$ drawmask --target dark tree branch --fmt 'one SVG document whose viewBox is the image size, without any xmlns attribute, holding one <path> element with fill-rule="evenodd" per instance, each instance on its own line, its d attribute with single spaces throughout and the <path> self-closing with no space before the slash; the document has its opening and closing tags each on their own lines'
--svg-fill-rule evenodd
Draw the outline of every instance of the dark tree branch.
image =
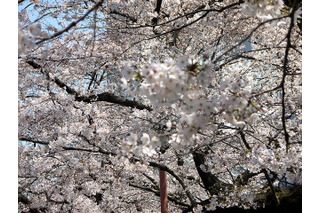
<svg viewBox="0 0 320 213">
<path fill-rule="evenodd" d="M 103 154 L 116 156 L 117 154 L 113 152 L 107 151 L 103 149 L 100 147 L 95 147 L 99 149 L 96 150 L 90 149 L 85 148 L 77 147 L 61 146 L 62 149 L 68 151 L 79 151 L 95 153 L 99 153 Z M 50 143 L 51 142 L 36 140 L 31 138 L 27 138 L 23 137 L 21 138 L 19 138 L 19 140 L 34 143 L 34 144 L 49 145 Z"/>
<path fill-rule="evenodd" d="M 142 174 L 153 183 L 154 187 L 158 190 L 160 190 L 157 182 L 151 177 L 145 173 Z"/>
<path fill-rule="evenodd" d="M 129 186 L 144 190 L 145 191 L 151 192 L 155 194 L 156 196 L 160 197 L 160 192 L 147 187 L 141 186 L 139 186 L 133 183 L 129 183 Z M 167 199 L 173 202 L 178 205 L 186 207 L 190 207 L 191 206 L 187 204 L 179 201 L 176 199 L 170 196 L 166 196 L 169 198 Z"/>
<path fill-rule="evenodd" d="M 159 14 L 160 12 L 162 1 L 163 0 L 157 0 L 155 11 Z"/>
<path fill-rule="evenodd" d="M 261 173 L 262 171 L 256 173 L 252 173 L 248 171 L 250 170 L 247 170 L 244 172 L 236 178 L 235 183 L 235 185 L 241 186 L 243 185 L 247 185 L 250 178 L 251 178 Z"/>
<path fill-rule="evenodd" d="M 225 183 L 221 181 L 215 176 L 211 173 L 209 172 L 205 172 L 199 167 L 205 163 L 205 154 L 199 151 L 195 151 L 191 154 L 193 154 L 193 160 L 194 160 L 197 171 L 203 183 L 206 190 L 212 195 L 218 195 L 221 190 L 226 187 L 231 185 Z"/>
<path fill-rule="evenodd" d="M 101 0 L 95 4 L 91 9 L 87 11 L 84 15 L 74 22 L 70 23 L 66 28 L 62 30 L 57 32 L 51 36 L 46 38 L 41 39 L 40 41 L 36 42 L 37 45 L 44 42 L 45 41 L 50 40 L 54 38 L 59 36 L 68 31 L 79 23 L 79 22 L 84 20 L 89 14 L 95 10 L 96 10 L 103 4 L 104 0 Z"/>
<path fill-rule="evenodd" d="M 170 169 L 166 166 L 165 165 L 154 162 L 149 162 L 149 166 L 156 167 L 167 172 L 177 179 L 180 184 L 185 191 L 187 196 L 189 199 L 193 207 L 196 203 L 195 200 L 190 192 L 187 188 L 186 186 L 179 176 L 178 176 Z"/>
<path fill-rule="evenodd" d="M 154 21 L 152 25 L 148 24 L 136 26 L 130 26 L 123 28 L 117 28 L 120 29 L 132 29 L 145 28 L 159 26 L 163 26 L 175 21 L 182 18 L 187 17 L 193 17 L 196 13 L 205 12 L 222 12 L 235 6 L 239 5 L 245 2 L 242 0 L 238 0 L 240 1 L 226 6 L 219 9 L 202 9 L 206 6 L 204 5 L 202 5 L 198 7 L 198 8 L 191 12 L 186 13 L 180 16 L 174 18 L 170 20 L 160 23 L 155 24 L 155 22 Z M 152 38 L 157 38 L 155 37 L 154 37 Z"/>
<path fill-rule="evenodd" d="M 75 100 L 78 101 L 82 101 L 88 103 L 96 102 L 100 101 L 104 101 L 130 107 L 136 108 L 141 110 L 146 109 L 149 111 L 152 111 L 152 108 L 143 104 L 133 100 L 129 100 L 124 98 L 119 97 L 107 92 L 99 94 L 88 96 L 76 96 Z"/>
<path fill-rule="evenodd" d="M 30 60 L 25 61 L 35 69 L 41 69 L 41 70 L 47 77 L 50 80 L 57 84 L 60 88 L 65 90 L 68 94 L 73 95 L 75 95 L 75 100 L 77 101 L 81 101 L 86 103 L 90 103 L 99 101 L 103 101 L 112 103 L 124 106 L 136 108 L 141 110 L 146 109 L 149 111 L 152 111 L 152 107 L 148 106 L 134 100 L 131 100 L 119 97 L 115 95 L 108 92 L 103 93 L 95 95 L 85 96 L 80 96 L 79 93 L 56 77 L 53 79 L 50 78 L 49 73 L 43 70 L 41 65 L 40 65 L 34 61 Z"/>
<path fill-rule="evenodd" d="M 215 47 L 219 47 L 218 46 L 220 43 L 222 36 L 223 38 L 223 33 L 224 29 L 222 27 L 221 29 L 220 36 L 218 37 Z M 212 54 L 211 59 L 209 60 L 213 61 L 214 57 L 215 59 L 216 52 L 215 50 Z"/>
<path fill-rule="evenodd" d="M 302 0 L 284 0 L 284 4 L 289 7 L 291 8 L 295 11 L 300 7 L 302 7 Z M 298 18 L 298 22 L 297 24 L 301 32 L 302 32 L 302 17 L 300 18 Z"/>
<path fill-rule="evenodd" d="M 269 186 L 271 190 L 274 200 L 275 203 L 276 201 L 276 205 L 279 205 L 280 203 L 278 196 L 277 197 L 276 192 L 274 188 L 273 183 L 266 169 L 262 169 L 262 171 L 264 174 L 267 180 Z"/>
<path fill-rule="evenodd" d="M 286 47 L 285 52 L 283 67 L 283 72 L 281 84 L 280 84 L 282 92 L 281 102 L 282 110 L 282 117 L 281 115 L 282 125 L 283 129 L 285 138 L 287 152 L 288 152 L 289 146 L 289 139 L 290 137 L 286 127 L 286 120 L 285 97 L 285 81 L 287 74 L 287 67 L 288 63 L 289 49 L 292 47 L 291 42 L 291 33 L 294 26 L 294 18 L 295 12 L 298 6 L 298 1 L 296 0 L 291 4 L 293 4 L 293 8 L 291 13 L 290 16 L 291 19 L 290 24 L 286 38 L 287 38 L 287 43 Z"/>
<path fill-rule="evenodd" d="M 28 198 L 21 193 L 19 191 L 18 196 L 18 202 L 20 202 L 24 204 L 30 204 L 31 202 Z"/>
<path fill-rule="evenodd" d="M 35 69 L 41 69 L 42 68 L 41 65 L 40 65 L 34 61 L 32 60 L 27 60 L 26 63 L 33 67 Z"/>
<path fill-rule="evenodd" d="M 132 44 L 131 47 L 128 48 L 121 53 L 124 54 L 126 52 L 132 47 L 144 41 L 146 41 L 154 39 L 171 33 L 178 32 L 182 29 L 187 27 L 197 22 L 202 19 L 208 15 L 210 11 L 206 11 L 204 14 L 195 20 L 187 24 L 180 26 L 182 27 L 174 28 L 172 29 L 162 33 L 157 34 L 154 36 L 140 40 Z"/>
<path fill-rule="evenodd" d="M 276 203 L 276 205 L 279 205 L 279 199 L 276 194 L 275 190 L 273 186 L 273 182 L 272 182 L 268 173 L 266 169 L 262 169 L 261 171 L 263 172 L 268 182 L 268 184 L 272 192 L 272 194 L 273 198 Z M 241 131 L 239 132 L 242 140 L 248 150 L 251 150 L 251 148 L 247 141 L 245 137 L 245 133 L 244 135 L 243 131 Z M 248 173 L 253 176 L 256 174 L 252 174 Z M 244 174 L 240 174 L 242 175 L 246 175 L 245 172 Z"/>
<path fill-rule="evenodd" d="M 137 23 L 137 19 L 134 17 L 127 14 L 122 13 L 116 10 L 112 9 L 110 12 L 110 14 L 115 14 L 126 18 L 135 23 L 136 21 Z"/>
<path fill-rule="evenodd" d="M 24 141 L 30 142 L 35 144 L 48 145 L 49 145 L 49 142 L 36 140 L 34 139 L 22 137 L 20 138 L 19 139 L 19 140 Z"/>
<path fill-rule="evenodd" d="M 225 10 L 229 9 L 242 3 L 244 3 L 244 1 L 242 0 L 238 0 L 240 1 L 226 6 L 219 9 L 208 9 L 206 10 L 202 9 L 198 9 L 192 12 L 179 17 L 175 18 L 171 20 L 160 24 L 156 24 L 156 26 L 159 26 L 164 25 L 179 19 L 183 17 L 187 17 L 191 15 L 193 15 L 200 12 L 204 12 L 200 17 L 191 22 L 181 26 L 182 27 L 174 28 L 172 29 L 162 33 L 156 34 L 156 35 L 136 42 L 130 47 L 123 51 L 122 54 L 126 52 L 132 47 L 144 41 L 146 41 L 154 39 L 171 33 L 178 32 L 182 29 L 187 27 L 195 23 L 204 18 L 211 12 L 221 12 Z M 141 26 L 137 27 L 132 27 L 131 29 L 135 28 L 148 27 L 155 27 L 155 22 L 158 22 L 154 20 L 152 25 Z"/>
<path fill-rule="evenodd" d="M 284 17 L 275 18 L 267 20 L 263 22 L 262 22 L 255 27 L 248 35 L 237 44 L 233 46 L 218 57 L 212 62 L 214 64 L 218 62 L 222 57 L 226 55 L 230 52 L 234 50 L 236 48 L 241 45 L 250 38 L 255 31 L 262 26 L 270 22 L 283 19 L 283 18 L 287 18 L 289 16 L 282 16 Z"/>
<path fill-rule="evenodd" d="M 251 150 L 251 148 L 247 141 L 245 137 L 245 133 L 244 135 L 243 131 L 239 131 L 239 133 L 244 144 L 248 150 Z"/>
<path fill-rule="evenodd" d="M 281 85 L 279 86 L 275 86 L 277 87 L 268 90 L 256 93 L 250 96 L 252 97 L 248 98 L 251 99 L 255 97 L 259 96 L 263 94 L 268 93 L 279 90 L 280 88 L 281 90 Z"/>
</svg>

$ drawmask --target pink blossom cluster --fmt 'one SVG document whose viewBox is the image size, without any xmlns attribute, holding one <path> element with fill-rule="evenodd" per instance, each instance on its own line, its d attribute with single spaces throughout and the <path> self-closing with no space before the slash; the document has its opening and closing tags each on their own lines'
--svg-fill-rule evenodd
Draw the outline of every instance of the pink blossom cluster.
<svg viewBox="0 0 320 213">
<path fill-rule="evenodd" d="M 154 64 L 148 69 L 142 70 L 142 76 L 144 76 L 144 80 L 141 84 L 140 89 L 141 93 L 145 95 L 150 99 L 152 103 L 157 104 L 166 103 L 170 103 L 183 96 L 186 91 L 187 76 L 185 72 L 180 67 L 175 65 L 169 61 L 164 64 Z"/>
<path fill-rule="evenodd" d="M 295 146 L 291 147 L 287 152 L 286 149 L 283 145 L 278 148 L 274 149 L 270 149 L 263 144 L 258 144 L 247 154 L 248 160 L 249 158 L 248 169 L 252 172 L 258 172 L 262 169 L 269 169 L 277 173 L 281 177 L 285 175 L 289 182 L 301 183 L 301 173 L 298 168 L 301 168 L 301 147 Z"/>
<path fill-rule="evenodd" d="M 156 137 L 155 136 L 151 138 L 150 137 L 147 133 L 143 133 L 139 140 L 137 135 L 133 133 L 130 133 L 130 134 L 126 139 L 122 141 L 122 150 L 126 153 L 130 153 L 135 155 L 136 156 L 146 155 L 151 156 L 155 154 L 156 154 L 155 149 L 157 147 L 161 145 L 160 140 Z"/>
<path fill-rule="evenodd" d="M 246 122 L 250 122 L 255 117 L 255 113 L 258 107 L 250 100 L 249 101 L 251 92 L 244 87 L 247 85 L 247 80 L 236 77 L 232 82 L 228 79 L 221 82 L 220 84 L 220 88 L 223 92 L 219 98 L 218 107 L 219 105 L 223 116 L 226 121 L 234 126 L 239 127 L 244 127 Z"/>
<path fill-rule="evenodd" d="M 275 0 L 271 1 L 265 0 L 247 0 L 242 6 L 244 12 L 251 16 L 257 17 L 263 19 L 269 19 L 277 16 L 281 13 L 281 9 L 282 9 L 284 5 L 283 0 Z"/>
<path fill-rule="evenodd" d="M 187 56 L 183 56 L 174 61 L 169 59 L 164 63 L 160 63 L 152 64 L 150 68 L 135 72 L 130 68 L 125 68 L 122 73 L 127 78 L 134 78 L 140 81 L 138 88 L 139 92 L 147 97 L 154 105 L 167 106 L 173 108 L 180 117 L 180 121 L 177 128 L 178 134 L 171 135 L 169 142 L 178 148 L 185 148 L 194 145 L 198 139 L 196 135 L 198 131 L 203 131 L 209 128 L 216 128 L 216 125 L 212 123 L 214 117 L 222 115 L 222 118 L 233 126 L 243 128 L 247 122 L 251 122 L 256 117 L 255 112 L 261 110 L 253 101 L 249 100 L 251 92 L 244 87 L 248 84 L 248 80 L 243 77 L 236 76 L 220 81 L 220 93 L 215 95 L 213 98 L 207 99 L 203 89 L 207 88 L 215 81 L 213 67 L 212 63 L 201 63 Z"/>
</svg>

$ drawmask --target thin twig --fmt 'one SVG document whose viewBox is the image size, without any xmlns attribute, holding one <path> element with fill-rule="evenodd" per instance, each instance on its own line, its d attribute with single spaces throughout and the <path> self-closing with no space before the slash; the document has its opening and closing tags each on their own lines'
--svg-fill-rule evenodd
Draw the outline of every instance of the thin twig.
<svg viewBox="0 0 320 213">
<path fill-rule="evenodd" d="M 242 44 L 251 37 L 254 32 L 259 28 L 267 23 L 278 20 L 289 17 L 287 16 L 282 16 L 284 17 L 275 18 L 267 20 L 263 22 L 262 22 L 255 27 L 248 35 L 237 44 L 232 47 L 226 51 L 218 57 L 212 62 L 214 64 L 218 62 L 221 58 L 236 48 Z"/>
<path fill-rule="evenodd" d="M 41 42 L 42 43 L 45 41 L 50 40 L 54 38 L 59 36 L 68 31 L 79 23 L 79 22 L 84 20 L 91 12 L 95 10 L 100 6 L 103 4 L 104 0 L 101 0 L 98 2 L 89 10 L 81 17 L 76 21 L 69 24 L 66 28 L 62 30 L 57 32 L 51 36 L 46 38 L 44 38 L 37 42 L 36 43 L 38 46 Z"/>
</svg>

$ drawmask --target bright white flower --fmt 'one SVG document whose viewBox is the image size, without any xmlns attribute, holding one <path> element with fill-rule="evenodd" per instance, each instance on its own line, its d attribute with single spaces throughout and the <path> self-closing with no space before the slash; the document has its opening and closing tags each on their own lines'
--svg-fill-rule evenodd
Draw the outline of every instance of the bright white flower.
<svg viewBox="0 0 320 213">
<path fill-rule="evenodd" d="M 238 106 L 240 110 L 241 109 L 242 110 L 243 109 L 247 106 L 248 102 L 247 100 L 243 98 L 239 98 L 238 100 L 239 100 Z"/>
<path fill-rule="evenodd" d="M 284 21 L 279 21 L 277 24 L 278 28 L 280 26 L 285 26 L 286 24 L 286 22 Z"/>
<path fill-rule="evenodd" d="M 185 112 L 181 112 L 181 121 L 183 121 L 187 123 L 188 125 L 192 125 L 194 118 L 196 113 L 194 112 L 190 114 L 186 114 Z"/>
<path fill-rule="evenodd" d="M 150 147 L 150 145 L 148 146 L 143 146 L 142 149 L 142 153 L 146 155 L 151 156 L 157 153 L 156 152 L 153 148 L 154 147 Z"/>
<path fill-rule="evenodd" d="M 230 84 L 230 81 L 229 80 L 225 80 L 221 82 L 220 84 L 220 88 L 223 92 Z"/>
<path fill-rule="evenodd" d="M 228 104 L 229 100 L 229 99 L 228 95 L 224 94 L 223 93 L 220 97 L 220 105 L 223 106 Z"/>
<path fill-rule="evenodd" d="M 141 155 L 143 147 L 141 146 L 136 146 L 131 149 L 131 150 L 134 155 L 139 156 Z"/>
<path fill-rule="evenodd" d="M 250 95 L 250 92 L 247 90 L 245 90 L 241 92 L 241 96 L 245 99 L 249 99 Z"/>
<path fill-rule="evenodd" d="M 166 122 L 167 131 L 170 131 L 171 130 L 172 124 L 170 120 L 168 120 L 167 124 Z"/>
<path fill-rule="evenodd" d="M 151 143 L 150 143 L 153 148 L 154 146 L 154 148 L 161 145 L 161 142 L 158 137 L 154 136 L 151 138 Z"/>
<path fill-rule="evenodd" d="M 225 112 L 222 114 L 226 121 L 230 123 L 235 126 L 242 128 L 245 126 L 245 122 L 237 120 L 234 116 L 234 115 L 230 113 L 225 113 Z"/>
<path fill-rule="evenodd" d="M 198 77 L 198 80 L 200 84 L 204 87 L 205 87 L 209 86 L 213 77 L 213 73 L 211 71 L 205 72 L 207 71 L 203 71 L 199 73 L 197 77 Z"/>
<path fill-rule="evenodd" d="M 178 57 L 176 65 L 181 69 L 186 69 L 186 67 L 188 64 L 189 57 L 187 56 L 183 56 L 179 58 Z"/>
<path fill-rule="evenodd" d="M 180 144 L 181 143 L 181 139 L 179 135 L 177 134 L 172 134 L 169 140 L 168 141 L 169 144 L 171 144 L 175 143 Z"/>
<path fill-rule="evenodd" d="M 281 10 L 284 5 L 283 0 L 274 0 L 273 4 L 274 2 L 274 8 L 277 10 Z"/>
<path fill-rule="evenodd" d="M 132 69 L 128 67 L 125 67 L 121 72 L 124 77 L 124 78 L 129 79 L 131 79 L 134 73 Z"/>
<path fill-rule="evenodd" d="M 186 90 L 184 89 L 185 79 L 186 77 L 185 72 L 181 71 L 181 69 L 176 66 L 167 66 L 169 62 L 166 64 L 153 64 L 150 69 L 143 70 L 142 75 L 145 76 L 145 80 L 140 85 L 140 90 L 142 94 L 147 96 L 153 104 L 161 105 L 163 104 L 172 102 L 177 99 L 183 96 L 183 94 Z"/>
<path fill-rule="evenodd" d="M 269 19 L 276 16 L 280 14 L 280 10 L 282 9 L 284 4 L 283 1 L 284 0 L 273 0 L 273 2 L 272 2 L 265 0 L 247 0 L 242 6 L 242 10 L 246 13 L 251 16 L 255 16 L 262 19 Z"/>
<path fill-rule="evenodd" d="M 147 133 L 143 133 L 142 137 L 141 138 L 141 142 L 142 140 L 143 144 L 149 144 L 150 142 L 150 137 Z"/>
<path fill-rule="evenodd" d="M 238 83 L 239 82 L 235 82 L 233 83 L 232 83 L 230 88 L 232 92 L 237 93 L 240 91 L 240 87 Z"/>
<path fill-rule="evenodd" d="M 299 8 L 295 11 L 294 18 L 294 24 L 296 24 L 299 17 L 301 20 L 302 14 L 302 8 L 301 7 Z"/>
<path fill-rule="evenodd" d="M 137 140 L 138 138 L 136 134 L 132 133 L 131 133 L 129 137 L 127 139 L 127 143 L 130 145 L 136 145 Z"/>
<path fill-rule="evenodd" d="M 174 65 L 175 61 L 171 58 L 169 58 L 165 60 L 165 62 L 166 66 L 170 67 Z"/>
<path fill-rule="evenodd" d="M 236 96 L 235 97 L 234 95 L 230 97 L 229 100 L 229 105 L 230 103 L 229 108 L 231 110 L 237 108 L 238 108 L 239 100 Z"/>
</svg>

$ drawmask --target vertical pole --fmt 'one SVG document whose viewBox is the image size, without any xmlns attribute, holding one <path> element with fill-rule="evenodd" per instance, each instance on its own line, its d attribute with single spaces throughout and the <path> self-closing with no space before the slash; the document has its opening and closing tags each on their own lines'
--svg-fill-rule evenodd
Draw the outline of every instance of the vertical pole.
<svg viewBox="0 0 320 213">
<path fill-rule="evenodd" d="M 168 207 L 167 190 L 167 184 L 166 175 L 166 171 L 160 169 L 160 190 L 161 206 L 161 213 L 168 213 Z"/>
</svg>

